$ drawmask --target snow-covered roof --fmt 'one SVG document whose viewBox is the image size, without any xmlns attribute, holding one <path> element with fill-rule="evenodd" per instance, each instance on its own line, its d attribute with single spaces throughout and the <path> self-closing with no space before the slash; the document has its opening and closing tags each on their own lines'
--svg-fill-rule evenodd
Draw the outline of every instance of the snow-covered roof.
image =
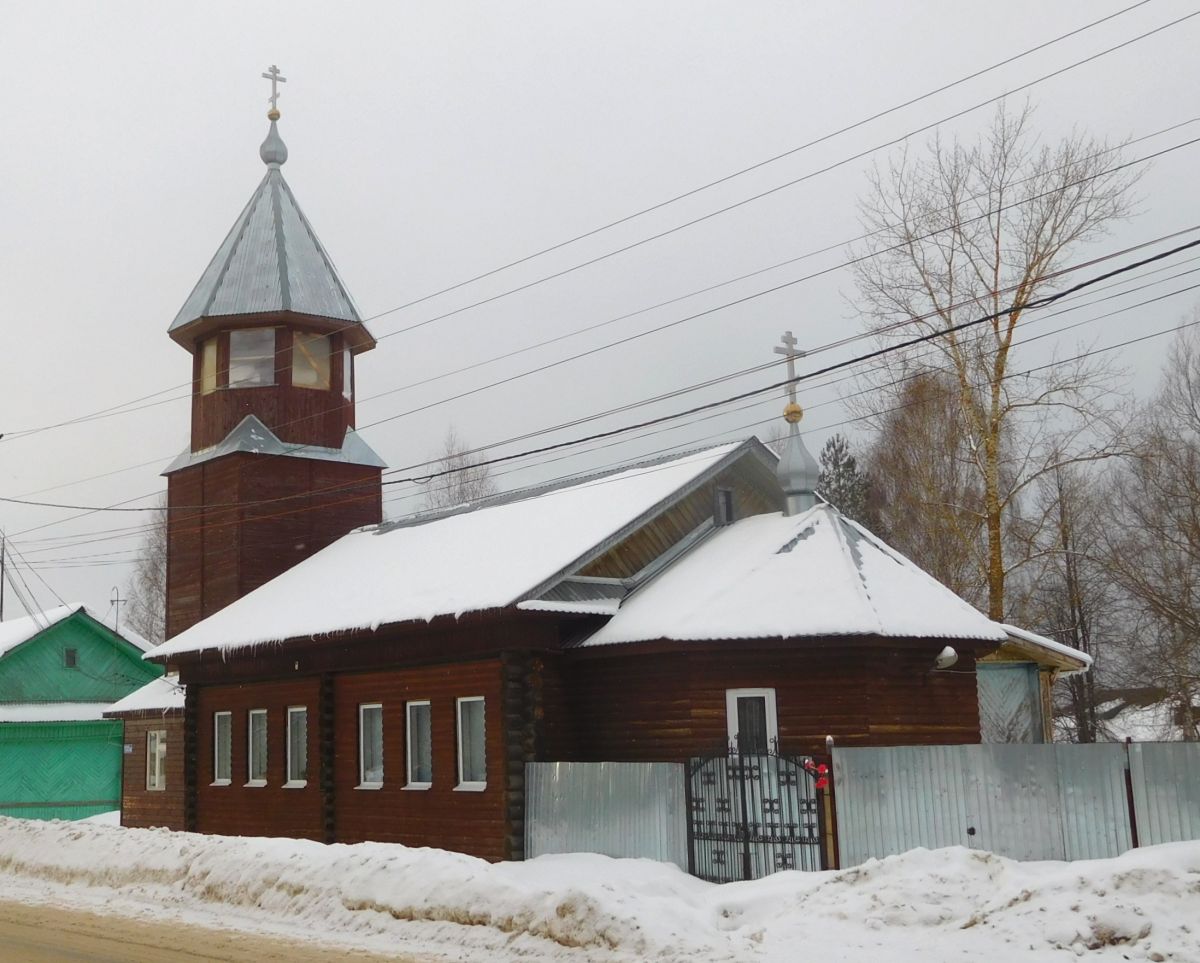
<svg viewBox="0 0 1200 963">
<path fill-rule="evenodd" d="M 473 510 L 443 515 L 409 524 L 387 525 L 352 532 L 270 582 L 172 638 L 151 653 L 158 659 L 208 649 L 227 649 L 343 631 L 374 629 L 381 625 L 502 608 L 517 603 L 659 507 L 721 469 L 731 459 L 758 446 L 758 442 L 723 445 L 549 488 L 507 495 Z"/>
<path fill-rule="evenodd" d="M 71 603 L 31 615 L 6 620 L 0 623 L 0 657 L 54 625 L 72 615 L 81 611 L 94 620 L 112 630 L 93 610 L 81 603 Z M 131 630 L 123 629 L 116 633 L 143 652 L 148 652 L 154 645 Z"/>
<path fill-rule="evenodd" d="M 1000 625 L 1010 637 L 1016 640 L 1064 657 L 1082 665 L 1080 671 L 1085 671 L 1092 666 L 1093 660 L 1090 655 L 1049 638 L 1009 624 Z"/>
<path fill-rule="evenodd" d="M 179 684 L 178 675 L 173 673 L 154 680 L 107 707 L 105 712 L 110 715 L 119 713 L 164 710 L 180 710 L 184 709 L 185 687 Z"/>
<path fill-rule="evenodd" d="M 0 703 L 0 723 L 29 722 L 68 722 L 101 720 L 110 704 L 106 702 L 94 703 L 72 702 L 48 702 L 44 703 Z"/>
<path fill-rule="evenodd" d="M 235 452 L 293 457 L 383 468 L 385 464 L 375 451 L 352 429 L 347 428 L 341 449 L 312 445 L 299 445 L 282 442 L 256 415 L 249 414 L 217 445 L 196 452 L 186 449 L 163 471 L 165 475 Z"/>
<path fill-rule="evenodd" d="M 622 602 L 615 616 L 581 644 L 588 646 L 666 639 L 684 641 L 862 635 L 1003 641 L 1005 631 L 904 557 L 828 505 L 820 504 L 804 513 L 791 517 L 776 513 L 753 516 L 716 530 L 711 537 Z"/>
</svg>

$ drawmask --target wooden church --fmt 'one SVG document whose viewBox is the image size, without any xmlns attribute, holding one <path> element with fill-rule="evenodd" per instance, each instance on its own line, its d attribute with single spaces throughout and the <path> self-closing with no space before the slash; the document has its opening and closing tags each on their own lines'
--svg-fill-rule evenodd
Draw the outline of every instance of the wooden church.
<svg viewBox="0 0 1200 963">
<path fill-rule="evenodd" d="M 261 155 L 268 172 L 174 322 L 170 335 L 193 354 L 192 443 L 169 470 L 168 640 L 148 656 L 176 672 L 187 693 L 179 719 L 182 765 L 179 824 L 201 832 L 290 836 L 341 842 L 377 840 L 441 847 L 495 859 L 522 857 L 525 764 L 532 761 L 676 761 L 724 751 L 808 753 L 822 751 L 830 734 L 843 746 L 980 742 L 980 692 L 989 659 L 1021 674 L 1031 737 L 1042 733 L 1041 690 L 1057 672 L 1086 668 L 1085 655 L 1012 636 L 815 495 L 816 465 L 799 436 L 795 406 L 780 458 L 754 438 L 515 492 L 393 523 L 381 521 L 381 461 L 354 432 L 353 359 L 375 344 L 280 171 L 287 156 L 273 112 Z M 137 780 L 126 788 L 127 810 L 140 806 Z M 952 672 L 935 668 L 949 647 L 956 659 Z"/>
</svg>

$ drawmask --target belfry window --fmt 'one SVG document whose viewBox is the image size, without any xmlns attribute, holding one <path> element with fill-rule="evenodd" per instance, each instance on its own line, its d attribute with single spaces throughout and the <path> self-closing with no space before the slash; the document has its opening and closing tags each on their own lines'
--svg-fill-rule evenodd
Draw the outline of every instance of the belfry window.
<svg viewBox="0 0 1200 963">
<path fill-rule="evenodd" d="M 292 367 L 292 386 L 329 390 L 331 386 L 331 357 L 330 336 L 324 335 L 295 332 L 293 336 Z"/>
<path fill-rule="evenodd" d="M 347 346 L 343 351 L 343 367 L 342 371 L 343 379 L 343 396 L 348 400 L 353 400 L 353 367 L 352 352 Z"/>
<path fill-rule="evenodd" d="M 231 331 L 229 337 L 229 375 L 228 382 L 230 387 L 249 387 L 275 384 L 275 332 L 272 327 Z"/>
<path fill-rule="evenodd" d="M 209 394 L 217 389 L 217 338 L 213 337 L 203 342 L 201 349 L 200 394 Z"/>
</svg>

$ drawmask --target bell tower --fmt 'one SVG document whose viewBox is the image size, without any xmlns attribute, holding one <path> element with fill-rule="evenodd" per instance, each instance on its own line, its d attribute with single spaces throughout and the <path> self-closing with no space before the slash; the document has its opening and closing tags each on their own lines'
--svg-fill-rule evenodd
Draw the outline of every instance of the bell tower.
<svg viewBox="0 0 1200 963">
<path fill-rule="evenodd" d="M 272 82 L 269 132 L 258 153 L 268 170 L 170 326 L 169 336 L 192 354 L 191 438 L 188 447 L 168 468 L 167 637 L 171 637 L 315 553 L 352 529 L 382 521 L 381 472 L 385 464 L 355 432 L 354 358 L 376 344 L 281 172 L 289 153 L 278 131 L 277 84 L 285 80 L 274 66 L 263 76 Z"/>
</svg>

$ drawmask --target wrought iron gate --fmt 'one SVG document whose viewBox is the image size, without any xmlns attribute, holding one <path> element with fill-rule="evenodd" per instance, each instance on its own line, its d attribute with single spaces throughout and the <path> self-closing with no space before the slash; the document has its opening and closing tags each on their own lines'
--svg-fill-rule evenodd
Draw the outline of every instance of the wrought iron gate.
<svg viewBox="0 0 1200 963">
<path fill-rule="evenodd" d="M 690 760 L 687 769 L 689 872 L 711 882 L 727 882 L 760 878 L 781 869 L 817 870 L 825 868 L 823 840 L 825 817 L 814 761 L 810 757 L 735 753 Z"/>
</svg>

